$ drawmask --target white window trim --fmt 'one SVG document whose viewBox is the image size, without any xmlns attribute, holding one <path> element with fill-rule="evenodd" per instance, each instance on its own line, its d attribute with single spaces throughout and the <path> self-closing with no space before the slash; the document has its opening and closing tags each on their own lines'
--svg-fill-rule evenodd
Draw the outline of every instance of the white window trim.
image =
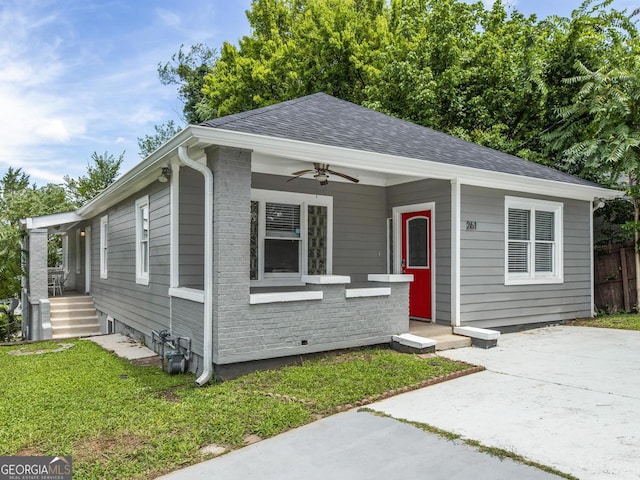
<svg viewBox="0 0 640 480">
<path fill-rule="evenodd" d="M 563 203 L 543 200 L 509 196 L 505 196 L 504 213 L 504 271 L 505 285 L 550 284 L 560 284 L 564 282 L 563 245 L 564 236 L 563 229 Z M 510 208 L 522 209 L 532 211 L 539 210 L 550 211 L 554 212 L 554 226 L 556 234 L 554 258 L 554 273 L 535 273 L 535 240 L 529 250 L 529 273 L 514 273 L 508 271 L 509 253 L 508 254 L 509 234 L 508 230 L 509 222 L 508 212 Z M 535 235 L 534 215 L 531 215 L 531 236 Z"/>
<path fill-rule="evenodd" d="M 108 264 L 107 266 L 108 258 L 108 215 L 103 215 L 100 220 L 100 279 L 108 279 Z"/>
<path fill-rule="evenodd" d="M 327 256 L 326 275 L 332 275 L 333 239 L 333 197 L 330 196 L 258 189 L 251 189 L 251 201 L 259 201 L 258 212 L 258 280 L 251 280 L 251 286 L 268 286 L 303 285 L 302 276 L 308 274 L 308 262 L 304 260 L 308 254 L 308 205 L 327 206 Z M 266 202 L 273 203 L 295 204 L 300 205 L 301 254 L 302 258 L 299 274 L 272 274 L 265 277 L 264 268 L 264 244 L 266 233 L 266 228 L 264 216 Z"/>
<path fill-rule="evenodd" d="M 69 272 L 69 237 L 68 233 L 62 234 L 62 262 L 63 270 L 65 273 Z"/>
<path fill-rule="evenodd" d="M 141 209 L 145 207 L 149 208 L 149 198 L 148 195 L 135 200 L 135 218 L 136 238 L 136 242 L 135 246 L 136 250 L 136 283 L 143 285 L 149 285 L 149 272 L 143 272 L 142 270 L 143 260 L 141 256 L 141 250 L 142 234 L 141 236 L 142 224 Z M 149 239 L 146 241 L 150 242 L 151 233 L 151 229 L 149 228 Z M 149 212 L 149 227 L 151 223 L 150 214 L 150 209 Z M 149 255 L 150 249 L 148 244 L 147 255 Z M 147 265 L 150 267 L 149 259 L 147 259 Z"/>
<path fill-rule="evenodd" d="M 75 237 L 76 241 L 75 246 L 75 269 L 76 275 L 81 275 L 81 264 L 82 260 L 81 253 L 81 244 L 82 240 L 81 233 L 81 229 L 76 229 Z"/>
</svg>

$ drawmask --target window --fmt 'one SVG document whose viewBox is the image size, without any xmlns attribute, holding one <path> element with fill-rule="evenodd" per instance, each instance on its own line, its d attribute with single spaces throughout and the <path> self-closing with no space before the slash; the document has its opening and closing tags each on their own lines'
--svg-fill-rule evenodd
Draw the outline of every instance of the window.
<svg viewBox="0 0 640 480">
<path fill-rule="evenodd" d="M 108 257 L 108 215 L 104 215 L 106 216 L 101 217 L 100 224 L 100 277 L 104 279 L 108 277 L 107 263 Z"/>
<path fill-rule="evenodd" d="M 149 202 L 148 195 L 137 200 L 135 204 L 136 226 L 136 282 L 145 285 L 149 285 L 149 247 L 150 229 Z"/>
<path fill-rule="evenodd" d="M 332 197 L 324 196 L 262 190 L 252 190 L 250 237 L 250 277 L 253 284 L 298 283 L 302 274 L 318 275 L 331 273 L 332 202 Z"/>
<path fill-rule="evenodd" d="M 562 283 L 563 279 L 562 250 L 562 203 L 512 197 L 505 197 L 505 244 L 505 284 Z"/>
</svg>

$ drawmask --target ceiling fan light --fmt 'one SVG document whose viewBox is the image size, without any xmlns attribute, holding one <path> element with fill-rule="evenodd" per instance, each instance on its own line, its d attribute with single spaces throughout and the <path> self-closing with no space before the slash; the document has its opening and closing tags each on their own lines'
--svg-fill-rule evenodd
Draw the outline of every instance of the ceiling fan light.
<svg viewBox="0 0 640 480">
<path fill-rule="evenodd" d="M 327 183 L 323 183 L 328 181 L 328 175 L 325 174 L 327 173 L 321 172 L 318 173 L 313 176 L 322 184 L 326 184 Z"/>
</svg>

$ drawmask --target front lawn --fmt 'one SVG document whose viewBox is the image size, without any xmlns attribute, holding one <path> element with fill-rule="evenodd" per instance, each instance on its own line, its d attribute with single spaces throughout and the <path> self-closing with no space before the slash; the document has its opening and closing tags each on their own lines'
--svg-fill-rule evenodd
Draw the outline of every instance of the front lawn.
<svg viewBox="0 0 640 480">
<path fill-rule="evenodd" d="M 467 369 L 468 365 L 436 357 L 424 359 L 387 350 L 369 349 L 334 355 L 279 370 L 255 373 L 221 384 L 197 389 L 192 375 L 168 376 L 155 367 L 133 366 L 89 341 L 73 340 L 71 348 L 63 349 L 53 342 L 0 348 L 0 455 L 72 455 L 75 479 L 107 478 L 113 479 L 150 478 L 201 460 L 200 447 L 214 443 L 229 448 L 242 447 L 250 434 L 265 438 L 312 421 L 320 416 L 333 413 L 346 404 L 353 404 L 405 386 L 417 385 L 427 380 Z M 31 354 L 16 356 L 7 353 L 18 349 Z"/>
<path fill-rule="evenodd" d="M 613 314 L 611 315 L 605 315 L 590 319 L 578 319 L 568 323 L 571 325 L 619 329 L 636 330 L 640 330 L 640 314 Z"/>
</svg>

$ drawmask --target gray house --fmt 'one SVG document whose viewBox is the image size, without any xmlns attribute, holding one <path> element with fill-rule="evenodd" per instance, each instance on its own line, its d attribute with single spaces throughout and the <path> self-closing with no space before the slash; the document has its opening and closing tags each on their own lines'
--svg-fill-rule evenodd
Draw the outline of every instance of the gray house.
<svg viewBox="0 0 640 480">
<path fill-rule="evenodd" d="M 46 233 L 64 234 L 66 289 L 92 296 L 102 332 L 123 331 L 151 341 L 152 331 L 168 330 L 172 335 L 190 337 L 194 354 L 190 365 L 203 383 L 229 365 L 349 347 L 389 342 L 391 335 L 408 332 L 410 317 L 449 325 L 502 328 L 518 325 L 547 323 L 593 315 L 592 209 L 594 199 L 620 195 L 596 184 L 319 93 L 186 128 L 94 199 L 74 212 L 25 220 L 30 275 L 24 286 L 25 328 L 33 339 L 51 337 L 46 269 Z"/>
</svg>

